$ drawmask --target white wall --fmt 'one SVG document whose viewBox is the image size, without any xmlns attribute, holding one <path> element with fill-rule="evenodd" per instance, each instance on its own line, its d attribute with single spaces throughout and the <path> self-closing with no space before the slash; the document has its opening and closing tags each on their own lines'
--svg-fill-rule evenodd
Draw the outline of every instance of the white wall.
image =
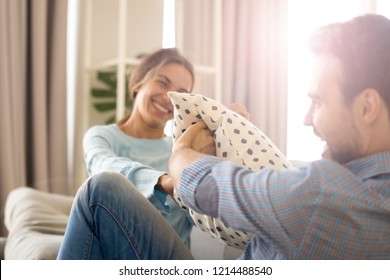
<svg viewBox="0 0 390 280">
<path fill-rule="evenodd" d="M 142 52 L 147 52 L 162 47 L 163 8 L 163 0 L 127 0 L 126 27 L 127 28 L 126 53 L 127 57 L 133 57 Z M 117 57 L 118 46 L 119 16 L 119 4 L 120 0 L 92 0 L 91 11 L 92 15 L 90 32 L 91 36 L 91 44 L 90 53 L 92 66 L 98 65 L 106 61 Z"/>
</svg>

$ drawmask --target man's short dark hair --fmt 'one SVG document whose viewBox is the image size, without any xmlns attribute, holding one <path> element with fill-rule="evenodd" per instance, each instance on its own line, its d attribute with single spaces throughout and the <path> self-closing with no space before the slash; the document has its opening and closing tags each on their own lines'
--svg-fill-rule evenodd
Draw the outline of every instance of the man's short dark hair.
<svg viewBox="0 0 390 280">
<path fill-rule="evenodd" d="M 314 31 L 310 39 L 310 47 L 314 54 L 330 54 L 335 56 L 341 62 L 342 68 L 342 75 L 341 87 L 345 96 L 346 103 L 350 104 L 359 93 L 368 88 L 372 88 L 378 91 L 390 111 L 390 20 L 383 16 L 374 14 L 368 14 L 354 18 L 349 21 L 341 23 L 335 23 L 321 27 Z"/>
</svg>

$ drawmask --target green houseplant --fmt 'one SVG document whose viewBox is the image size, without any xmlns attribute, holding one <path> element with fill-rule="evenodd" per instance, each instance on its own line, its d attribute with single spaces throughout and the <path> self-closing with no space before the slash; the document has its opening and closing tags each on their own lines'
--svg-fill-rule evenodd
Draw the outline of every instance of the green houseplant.
<svg viewBox="0 0 390 280">
<path fill-rule="evenodd" d="M 92 87 L 91 92 L 93 103 L 93 107 L 99 112 L 108 112 L 112 111 L 112 113 L 105 121 L 106 124 L 114 123 L 116 120 L 117 94 L 117 77 L 115 69 L 106 69 L 102 70 L 97 70 L 96 75 L 97 80 L 104 84 L 104 87 Z M 132 101 L 129 96 L 128 83 L 127 78 L 125 88 L 126 89 L 125 100 L 126 108 L 131 111 L 132 105 Z"/>
</svg>

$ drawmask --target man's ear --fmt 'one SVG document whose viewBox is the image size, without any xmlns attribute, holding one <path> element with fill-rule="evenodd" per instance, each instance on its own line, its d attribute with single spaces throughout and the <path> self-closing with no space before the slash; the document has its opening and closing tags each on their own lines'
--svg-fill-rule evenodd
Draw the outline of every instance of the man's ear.
<svg viewBox="0 0 390 280">
<path fill-rule="evenodd" d="M 381 107 L 382 99 L 380 95 L 376 90 L 371 88 L 366 88 L 358 97 L 359 106 L 359 110 L 358 112 L 360 117 L 364 123 L 369 124 L 370 124 L 376 120 L 380 112 Z"/>
</svg>

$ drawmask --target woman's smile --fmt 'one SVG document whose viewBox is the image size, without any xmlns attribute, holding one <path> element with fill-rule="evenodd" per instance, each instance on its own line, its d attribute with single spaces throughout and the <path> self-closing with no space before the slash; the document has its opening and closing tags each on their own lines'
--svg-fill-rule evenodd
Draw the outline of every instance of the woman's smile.
<svg viewBox="0 0 390 280">
<path fill-rule="evenodd" d="M 167 106 L 164 106 L 158 102 L 154 100 L 152 100 L 152 103 L 156 109 L 157 108 L 161 113 L 167 114 L 171 114 L 172 112 L 172 110 L 168 108 L 165 107 Z"/>
</svg>

